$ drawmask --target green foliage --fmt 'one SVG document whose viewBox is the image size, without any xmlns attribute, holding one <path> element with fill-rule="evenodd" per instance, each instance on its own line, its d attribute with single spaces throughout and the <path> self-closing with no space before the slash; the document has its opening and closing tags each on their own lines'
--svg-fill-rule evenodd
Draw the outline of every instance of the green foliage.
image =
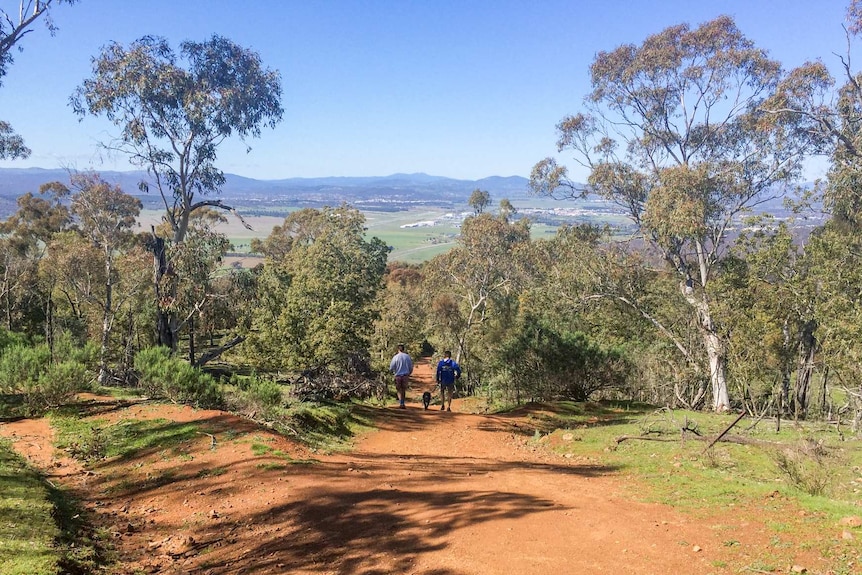
<svg viewBox="0 0 862 575">
<path fill-rule="evenodd" d="M 280 406 L 283 402 L 283 396 L 282 387 L 274 381 L 266 379 L 254 378 L 249 384 L 247 392 L 250 399 L 264 407 L 275 407 Z"/>
<path fill-rule="evenodd" d="M 280 101 L 281 81 L 279 73 L 264 67 L 257 53 L 239 46 L 224 37 L 216 35 L 203 42 L 183 41 L 178 54 L 172 50 L 165 39 L 149 36 L 141 38 L 126 47 L 116 43 L 105 47 L 93 61 L 93 77 L 84 81 L 73 96 L 72 105 L 78 115 L 106 116 L 121 132 L 114 147 L 128 154 L 133 162 L 148 168 L 158 175 L 157 184 L 168 208 L 166 216 L 176 243 L 183 241 L 192 210 L 201 208 L 192 201 L 195 195 L 217 192 L 224 181 L 224 175 L 214 164 L 219 143 L 231 136 L 246 138 L 258 137 L 265 126 L 274 127 L 281 119 L 283 112 Z"/>
<path fill-rule="evenodd" d="M 85 361 L 91 365 L 93 350 L 92 346 L 80 348 L 58 346 L 55 350 L 53 362 L 51 350 L 44 344 L 29 346 L 16 344 L 4 350 L 0 357 L 0 393 L 11 395 L 19 394 L 23 397 L 24 409 L 30 415 L 40 414 L 48 409 L 58 407 L 72 398 L 75 394 L 88 388 L 90 371 Z"/>
<path fill-rule="evenodd" d="M 426 309 L 427 322 L 425 329 L 429 343 L 437 350 L 451 349 L 454 357 L 464 368 L 468 379 L 481 373 L 480 366 L 499 343 L 501 337 L 517 310 L 519 290 L 523 287 L 518 263 L 530 242 L 530 223 L 525 219 L 513 223 L 487 213 L 482 213 L 464 220 L 456 248 L 428 262 L 424 269 L 422 302 Z"/>
<path fill-rule="evenodd" d="M 370 414 L 365 413 L 359 406 L 349 403 L 322 402 L 324 403 L 300 402 L 289 407 L 285 414 L 287 427 L 293 430 L 298 439 L 318 450 L 333 451 L 342 450 L 348 447 L 350 442 L 358 433 L 370 429 L 372 425 Z"/>
<path fill-rule="evenodd" d="M 481 214 L 490 205 L 491 201 L 490 192 L 476 188 L 471 194 L 468 200 L 468 205 L 473 209 L 476 214 Z"/>
<path fill-rule="evenodd" d="M 53 541 L 59 536 L 59 530 L 52 517 L 53 507 L 49 495 L 49 489 L 34 471 L 26 467 L 25 463 L 15 455 L 10 444 L 4 438 L 0 443 L 0 518 L 0 572 L 11 575 L 52 575 L 58 572 L 60 554 Z"/>
<path fill-rule="evenodd" d="M 164 398 L 177 403 L 185 403 L 205 408 L 214 408 L 223 404 L 223 397 L 219 386 L 213 377 L 191 366 L 185 361 L 171 355 L 170 350 L 162 346 L 141 350 L 135 357 L 134 366 L 139 376 L 139 384 L 149 395 Z"/>
<path fill-rule="evenodd" d="M 537 193 L 577 198 L 593 192 L 623 207 L 644 239 L 654 246 L 665 262 L 667 272 L 677 275 L 680 295 L 674 303 L 689 314 L 689 321 L 683 324 L 663 323 L 624 293 L 610 292 L 645 317 L 709 378 L 710 386 L 703 386 L 687 403 L 699 406 L 711 391 L 712 407 L 717 411 L 728 409 L 726 337 L 712 313 L 713 303 L 724 296 L 711 286 L 725 253 L 726 236 L 736 217 L 757 204 L 770 187 L 793 180 L 800 172 L 808 138 L 781 123 L 764 120 L 762 105 L 781 78 L 781 66 L 744 36 L 730 17 L 722 15 L 695 28 L 681 23 L 647 37 L 640 45 L 626 44 L 609 51 L 599 52 L 590 68 L 593 89 L 586 100 L 584 111 L 565 118 L 558 124 L 558 150 L 572 150 L 578 162 L 591 168 L 587 187 L 575 183 L 552 157 L 534 166 L 530 187 Z M 676 325 L 697 325 L 702 345 L 691 347 Z M 724 105 L 732 92 L 735 105 Z"/>
<path fill-rule="evenodd" d="M 523 400 L 540 401 L 554 399 L 571 399 L 583 402 L 598 392 L 608 392 L 623 389 L 630 368 L 620 351 L 603 349 L 582 333 L 560 332 L 534 317 L 527 317 L 514 329 L 493 356 L 492 367 L 504 379 L 502 386 L 510 400 Z"/>
<path fill-rule="evenodd" d="M 377 372 L 388 373 L 389 363 L 397 345 L 404 344 L 406 352 L 414 358 L 419 356 L 425 336 L 426 310 L 423 304 L 423 291 L 422 287 L 423 275 L 422 269 L 418 266 L 390 262 L 383 279 L 385 287 L 379 293 L 376 307 L 381 311 L 374 323 L 372 366 Z"/>
<path fill-rule="evenodd" d="M 23 334 L 10 331 L 0 327 L 0 352 L 4 351 L 7 348 L 14 346 L 24 346 L 27 342 L 27 337 Z"/>
<path fill-rule="evenodd" d="M 283 225 L 276 228 L 261 248 L 269 257 L 259 283 L 259 304 L 253 313 L 253 327 L 248 339 L 256 365 L 262 368 L 300 370 L 322 366 L 339 373 L 355 371 L 368 362 L 371 331 L 377 312 L 374 306 L 385 268 L 388 247 L 374 237 L 368 242 L 364 237 L 364 218 L 358 210 L 344 206 L 338 208 L 306 209 L 290 214 Z"/>
<path fill-rule="evenodd" d="M 249 415 L 262 416 L 272 420 L 281 417 L 285 401 L 283 387 L 272 379 L 255 375 L 244 377 L 233 375 L 228 383 L 236 389 L 231 393 L 226 393 L 226 403 L 231 410 Z"/>
</svg>

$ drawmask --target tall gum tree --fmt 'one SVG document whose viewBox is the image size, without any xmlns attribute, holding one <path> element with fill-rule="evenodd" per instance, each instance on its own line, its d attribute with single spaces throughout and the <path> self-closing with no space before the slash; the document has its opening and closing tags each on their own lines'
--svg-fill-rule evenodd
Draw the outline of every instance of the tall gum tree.
<svg viewBox="0 0 862 575">
<path fill-rule="evenodd" d="M 93 76 L 78 87 L 71 99 L 72 107 L 79 116 L 104 116 L 121 130 L 116 140 L 102 144 L 109 150 L 127 155 L 132 163 L 145 169 L 163 201 L 166 221 L 171 229 L 170 241 L 178 245 L 185 240 L 192 213 L 206 207 L 236 212 L 217 198 L 207 197 L 218 193 L 225 180 L 223 173 L 215 164 L 219 145 L 228 138 L 236 137 L 242 140 L 258 137 L 264 127 L 274 127 L 282 118 L 280 74 L 263 66 L 259 55 L 215 34 L 205 42 L 183 42 L 177 55 L 164 39 L 148 36 L 135 41 L 127 48 L 115 43 L 106 46 L 93 60 Z M 164 242 L 154 237 L 156 285 L 161 286 L 158 329 L 159 343 L 175 349 L 180 322 L 172 307 L 177 289 Z"/>
<path fill-rule="evenodd" d="M 470 362 L 473 346 L 481 337 L 481 333 L 491 319 L 496 319 L 506 306 L 502 302 L 519 292 L 517 281 L 518 274 L 516 253 L 520 246 L 529 244 L 530 238 L 529 220 L 522 220 L 512 223 L 505 219 L 486 212 L 464 219 L 456 246 L 444 254 L 440 254 L 428 262 L 424 269 L 424 284 L 433 323 L 429 330 L 444 348 L 451 348 L 458 363 Z"/>
<path fill-rule="evenodd" d="M 682 23 L 647 38 L 641 45 L 627 44 L 597 55 L 590 69 L 593 90 L 585 99 L 583 112 L 563 119 L 558 125 L 558 151 L 572 151 L 577 162 L 589 170 L 587 185 L 579 185 L 569 176 L 568 169 L 549 157 L 534 166 L 531 176 L 531 189 L 538 194 L 574 198 L 596 193 L 624 207 L 642 239 L 658 251 L 670 270 L 678 275 L 680 292 L 701 333 L 710 387 L 704 386 L 695 403 L 702 403 L 710 392 L 715 412 L 729 409 L 726 346 L 709 304 L 714 296 L 710 283 L 727 247 L 727 230 L 736 217 L 758 204 L 777 185 L 791 180 L 799 174 L 803 144 L 779 123 L 766 121 L 760 106 L 781 79 L 781 66 L 742 34 L 730 17 L 722 16 L 694 28 Z"/>
<path fill-rule="evenodd" d="M 101 254 L 103 269 L 103 292 L 97 303 L 102 312 L 102 323 L 100 343 L 99 382 L 104 385 L 108 383 L 109 376 L 107 363 L 108 347 L 115 316 L 119 307 L 115 301 L 114 289 L 119 280 L 115 266 L 118 253 L 132 244 L 138 216 L 142 207 L 140 200 L 123 192 L 119 186 L 112 186 L 95 173 L 74 174 L 71 179 L 72 187 L 76 192 L 71 199 L 71 212 L 77 217 L 82 233 Z"/>
</svg>

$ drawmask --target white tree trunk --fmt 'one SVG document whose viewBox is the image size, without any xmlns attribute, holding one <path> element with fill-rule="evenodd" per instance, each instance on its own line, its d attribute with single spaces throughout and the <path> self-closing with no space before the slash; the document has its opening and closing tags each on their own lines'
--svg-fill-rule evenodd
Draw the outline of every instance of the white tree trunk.
<svg viewBox="0 0 862 575">
<path fill-rule="evenodd" d="M 704 336 L 710 367 L 710 378 L 712 390 L 713 408 L 714 412 L 723 412 L 729 410 L 729 398 L 726 377 L 726 361 L 723 342 L 721 342 L 717 334 L 713 332 L 704 332 Z"/>
<path fill-rule="evenodd" d="M 683 281 L 680 286 L 685 298 L 696 311 L 698 323 L 703 338 L 709 364 L 713 407 L 714 412 L 723 412 L 729 409 L 729 399 L 726 376 L 726 358 L 725 345 L 716 331 L 711 316 L 708 299 L 704 292 L 694 293 Z"/>
</svg>

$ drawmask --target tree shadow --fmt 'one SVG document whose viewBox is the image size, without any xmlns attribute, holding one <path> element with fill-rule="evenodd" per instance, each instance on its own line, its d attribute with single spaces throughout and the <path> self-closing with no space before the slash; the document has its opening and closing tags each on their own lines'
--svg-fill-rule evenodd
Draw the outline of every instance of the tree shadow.
<svg viewBox="0 0 862 575">
<path fill-rule="evenodd" d="M 523 494 L 483 490 L 439 491 L 431 489 L 416 491 L 377 488 L 365 491 L 336 490 L 322 487 L 303 499 L 276 506 L 247 520 L 257 525 L 290 524 L 291 530 L 278 538 L 268 538 L 245 552 L 244 556 L 253 557 L 254 572 L 267 572 L 276 568 L 285 573 L 312 569 L 346 575 L 377 575 L 412 572 L 421 554 L 446 549 L 448 535 L 455 530 L 495 520 L 517 519 L 530 514 L 567 509 L 548 499 Z M 245 572 L 252 560 L 241 557 L 226 557 L 222 560 L 206 561 L 207 572 L 211 574 Z M 426 572 L 441 575 L 457 575 L 457 570 L 436 569 Z M 202 538 L 218 536 L 220 530 L 211 528 Z"/>
</svg>

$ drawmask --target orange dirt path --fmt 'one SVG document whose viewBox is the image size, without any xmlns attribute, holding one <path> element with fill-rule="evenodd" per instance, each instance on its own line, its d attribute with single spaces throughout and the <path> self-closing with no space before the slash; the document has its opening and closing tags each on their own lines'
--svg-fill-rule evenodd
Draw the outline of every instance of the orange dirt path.
<svg viewBox="0 0 862 575">
<path fill-rule="evenodd" d="M 590 462 L 564 458 L 537 447 L 522 431 L 527 421 L 518 417 L 460 413 L 461 399 L 453 401 L 453 413 L 440 412 L 437 393 L 431 410 L 422 410 L 421 390 L 434 388 L 430 365 L 419 362 L 412 378 L 408 409 L 374 409 L 378 429 L 359 440 L 351 453 L 330 455 L 313 452 L 259 426 L 221 412 L 145 403 L 95 416 L 113 422 L 164 417 L 166 428 L 193 420 L 203 433 L 178 447 L 145 449 L 131 460 L 98 462 L 86 470 L 50 447 L 51 431 L 46 420 L 25 420 L 0 426 L 0 431 L 54 482 L 71 489 L 84 503 L 97 524 L 109 528 L 121 559 L 114 573 L 287 574 L 379 575 L 393 573 L 432 575 L 507 574 L 532 575 L 598 573 L 621 574 L 698 574 L 739 572 L 726 566 L 725 560 L 766 544 L 769 537 L 753 512 L 706 520 L 662 505 L 633 501 L 633 489 L 616 471 Z M 730 539 L 737 541 L 734 550 L 722 543 Z"/>
</svg>

